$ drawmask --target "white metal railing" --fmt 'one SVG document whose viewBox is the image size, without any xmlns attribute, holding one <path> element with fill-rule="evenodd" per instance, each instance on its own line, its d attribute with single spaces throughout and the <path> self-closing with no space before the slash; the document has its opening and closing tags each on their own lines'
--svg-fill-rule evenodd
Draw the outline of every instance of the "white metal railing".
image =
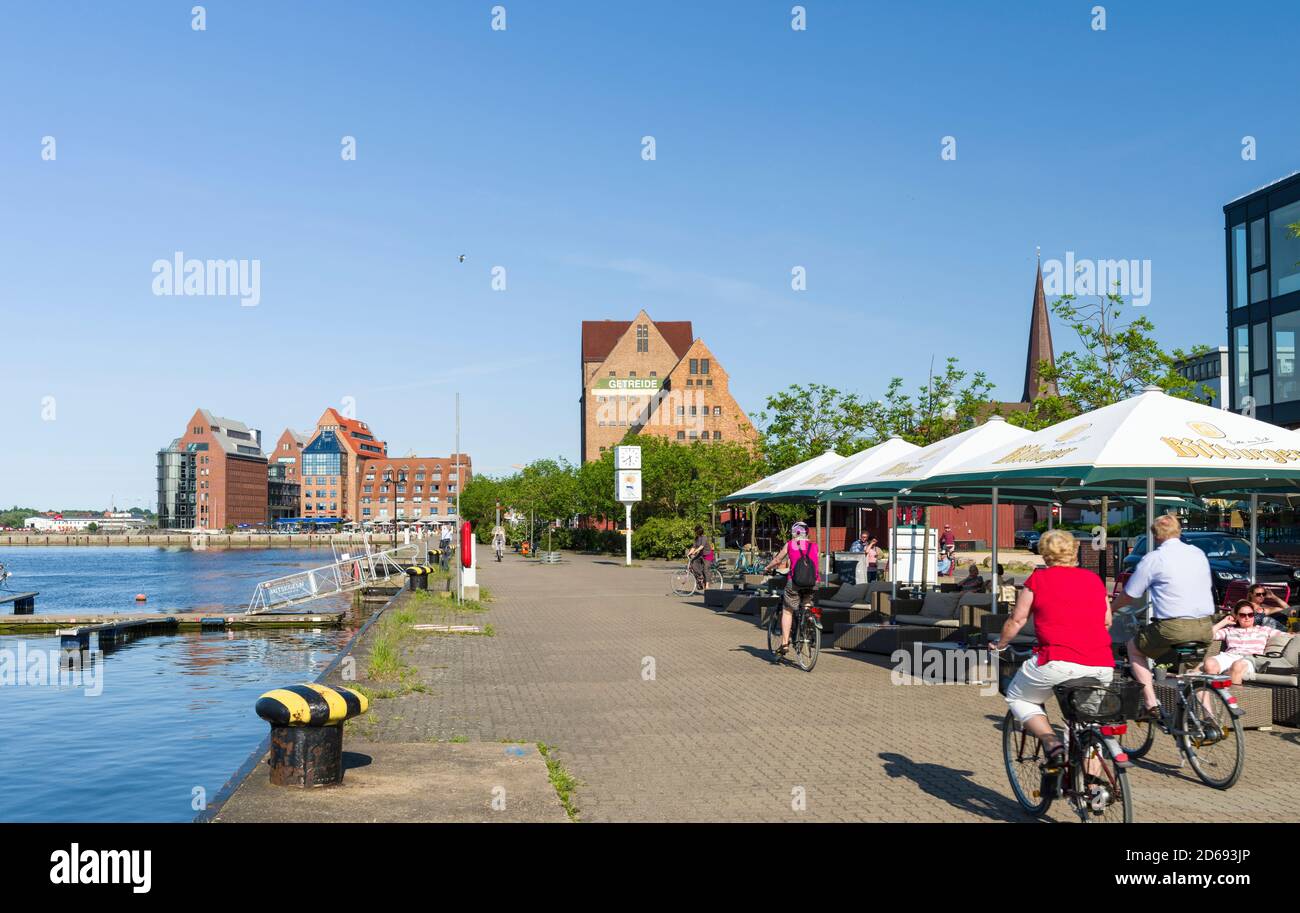
<svg viewBox="0 0 1300 913">
<path fill-rule="evenodd" d="M 382 581 L 388 581 L 395 576 L 404 578 L 405 572 L 398 562 L 412 559 L 416 550 L 413 544 L 379 552 L 368 551 L 337 560 L 329 565 L 298 572 L 258 583 L 247 610 L 246 614 L 257 614 L 284 608 L 323 597 L 348 592 Z"/>
</svg>

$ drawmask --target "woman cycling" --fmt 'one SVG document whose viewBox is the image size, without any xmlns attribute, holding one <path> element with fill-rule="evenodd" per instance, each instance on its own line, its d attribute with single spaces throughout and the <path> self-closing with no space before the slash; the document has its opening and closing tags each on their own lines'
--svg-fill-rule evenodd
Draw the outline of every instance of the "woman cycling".
<svg viewBox="0 0 1300 913">
<path fill-rule="evenodd" d="M 817 544 L 808 540 L 808 526 L 802 522 L 796 522 L 791 528 L 791 537 L 764 569 L 769 572 L 779 567 L 787 567 L 785 587 L 783 591 L 781 628 L 782 634 L 778 655 L 783 655 L 788 652 L 793 614 L 801 605 L 808 606 L 812 604 L 815 587 L 797 588 L 794 583 L 796 565 L 802 557 L 807 556 L 814 569 L 814 581 L 820 581 Z"/>
<path fill-rule="evenodd" d="M 1001 631 L 1000 645 L 1008 645 L 1032 616 L 1039 645 L 1034 656 L 1023 664 L 1007 688 L 1005 698 L 1012 713 L 1023 728 L 1043 742 L 1048 768 L 1059 766 L 1065 750 L 1046 717 L 1043 703 L 1053 692 L 1053 686 L 1072 679 L 1091 678 L 1110 684 L 1115 666 L 1110 634 L 1111 612 L 1105 585 L 1096 574 L 1077 566 L 1078 540 L 1071 534 L 1056 529 L 1042 534 L 1038 549 L 1047 566 L 1034 571 L 1026 581 L 1013 610 Z"/>
</svg>

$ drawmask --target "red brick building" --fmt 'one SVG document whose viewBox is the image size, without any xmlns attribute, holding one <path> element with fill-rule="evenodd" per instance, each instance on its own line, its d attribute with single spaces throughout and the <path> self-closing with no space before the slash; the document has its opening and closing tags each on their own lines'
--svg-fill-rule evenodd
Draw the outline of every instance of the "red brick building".
<svg viewBox="0 0 1300 913">
<path fill-rule="evenodd" d="M 344 416 L 333 407 L 326 409 L 318 421 L 310 441 L 303 447 L 301 459 L 301 516 L 309 519 L 352 521 L 361 519 L 358 508 L 363 460 L 387 456 L 387 443 L 377 440 L 366 422 Z"/>
<path fill-rule="evenodd" d="M 652 321 L 643 309 L 632 321 L 583 321 L 581 331 L 582 393 L 580 399 L 581 457 L 584 462 L 599 460 L 606 450 L 616 445 L 629 433 L 651 434 L 686 443 L 696 440 L 753 442 L 756 436 L 751 422 L 729 393 L 729 376 L 702 340 L 694 339 L 690 321 Z"/>
<path fill-rule="evenodd" d="M 371 521 L 450 519 L 455 516 L 456 496 L 470 480 L 472 473 L 470 456 L 453 454 L 446 457 L 426 457 L 412 456 L 365 459 L 361 464 L 358 510 L 352 520 Z"/>
<path fill-rule="evenodd" d="M 260 431 L 235 420 L 216 416 L 203 408 L 194 413 L 183 435 L 158 454 L 159 523 L 165 528 L 217 528 L 264 525 L 267 518 L 268 488 L 267 460 L 262 451 Z"/>
</svg>

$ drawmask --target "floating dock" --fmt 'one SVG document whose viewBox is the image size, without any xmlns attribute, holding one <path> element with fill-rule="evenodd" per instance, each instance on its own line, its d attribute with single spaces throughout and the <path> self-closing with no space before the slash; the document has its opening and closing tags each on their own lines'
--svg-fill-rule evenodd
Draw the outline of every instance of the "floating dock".
<svg viewBox="0 0 1300 913">
<path fill-rule="evenodd" d="M 25 615 L 34 613 L 35 597 L 40 593 L 34 592 L 26 593 L 0 593 L 0 607 L 9 603 L 13 603 L 13 613 L 17 615 Z"/>
<path fill-rule="evenodd" d="M 18 615 L 0 615 L 0 634 L 72 633 L 69 629 L 81 630 L 98 628 L 101 637 L 112 634 L 114 629 L 126 630 L 132 627 L 165 626 L 168 630 L 185 631 L 232 629 L 303 628 L 342 625 L 346 616 L 344 611 L 247 614 L 242 612 L 222 613 L 208 610 L 176 613 L 98 613 L 94 612 Z"/>
</svg>

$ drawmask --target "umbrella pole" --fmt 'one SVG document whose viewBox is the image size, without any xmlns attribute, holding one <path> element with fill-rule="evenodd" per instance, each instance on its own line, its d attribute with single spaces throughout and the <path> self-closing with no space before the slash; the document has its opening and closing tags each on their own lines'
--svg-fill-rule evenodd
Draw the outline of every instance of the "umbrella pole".
<svg viewBox="0 0 1300 913">
<path fill-rule="evenodd" d="M 1250 499 L 1250 543 L 1251 547 L 1250 558 L 1250 585 L 1253 587 L 1257 579 L 1257 557 L 1258 553 L 1257 538 L 1257 516 L 1258 494 L 1251 494 Z"/>
<path fill-rule="evenodd" d="M 991 568 L 991 573 L 993 580 L 991 591 L 994 595 L 993 605 L 996 607 L 1000 584 L 1000 580 L 997 573 L 999 552 L 998 551 L 998 519 L 999 489 L 995 485 L 992 489 L 992 512 L 991 531 L 992 535 Z"/>
<path fill-rule="evenodd" d="M 833 522 L 833 501 L 827 501 L 827 519 L 825 537 L 825 546 L 821 556 L 824 564 L 823 577 L 825 578 L 829 576 L 831 564 L 829 558 L 829 544 L 831 529 Z"/>
<path fill-rule="evenodd" d="M 891 525 L 891 533 L 889 545 L 889 566 L 891 582 L 891 601 L 897 599 L 897 571 L 898 563 L 897 534 L 898 499 L 895 495 L 892 500 Z"/>
<path fill-rule="evenodd" d="M 1146 501 L 1146 521 L 1148 544 L 1147 554 L 1150 554 L 1155 549 L 1154 536 L 1152 529 L 1155 518 L 1155 498 L 1154 491 L 1155 483 L 1154 478 L 1148 478 L 1147 482 Z"/>
<path fill-rule="evenodd" d="M 750 544 L 756 555 L 756 531 L 757 509 L 757 502 L 750 502 L 750 519 L 751 533 Z"/>
</svg>

